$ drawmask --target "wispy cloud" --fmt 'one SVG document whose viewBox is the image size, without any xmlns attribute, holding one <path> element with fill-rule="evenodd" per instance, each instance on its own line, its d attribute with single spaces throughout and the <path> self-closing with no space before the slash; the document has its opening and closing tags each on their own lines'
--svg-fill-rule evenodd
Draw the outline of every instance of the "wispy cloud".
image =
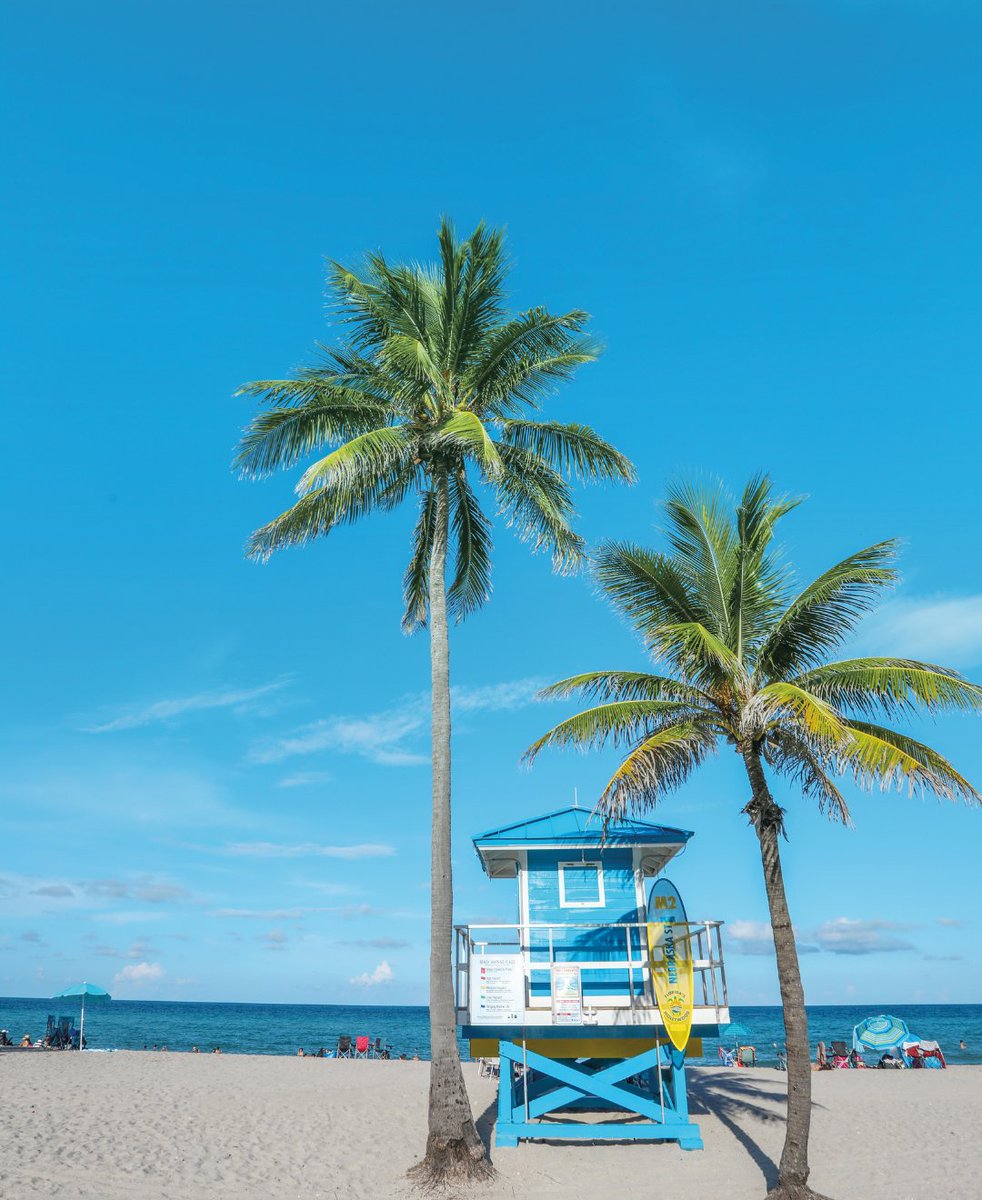
<svg viewBox="0 0 982 1200">
<path fill-rule="evenodd" d="M 350 983 L 355 986 L 372 987 L 391 982 L 393 978 L 393 970 L 387 961 L 383 960 L 370 972 L 366 972 L 351 978 Z"/>
<path fill-rule="evenodd" d="M 960 918 L 938 917 L 935 923 L 942 927 L 961 928 L 968 926 L 968 921 Z"/>
<path fill-rule="evenodd" d="M 939 594 L 927 597 L 915 598 L 898 597 L 884 604 L 865 624 L 862 631 L 862 645 L 881 653 L 937 661 L 950 665 L 968 667 L 982 663 L 982 594 L 955 596 Z"/>
<path fill-rule="evenodd" d="M 368 843 L 349 845 L 325 845 L 314 843 L 289 844 L 266 842 L 229 843 L 218 852 L 224 855 L 234 857 L 278 858 L 322 857 L 346 860 L 355 860 L 393 856 L 396 852 L 394 847 L 386 844 Z"/>
<path fill-rule="evenodd" d="M 336 753 L 356 755 L 382 765 L 400 766 L 419 765 L 428 761 L 426 755 L 405 747 L 406 740 L 421 730 L 426 722 L 426 713 L 415 699 L 404 708 L 360 718 L 331 717 L 306 725 L 294 733 L 253 751 L 251 759 L 259 763 L 275 763 L 287 758 L 329 750 Z"/>
<path fill-rule="evenodd" d="M 377 937 L 379 938 L 343 940 L 338 944 L 350 947 L 384 949 L 395 949 L 406 948 L 411 944 L 407 941 L 389 937 Z"/>
<path fill-rule="evenodd" d="M 332 778 L 331 773 L 324 771 L 310 771 L 308 772 L 299 772 L 284 778 L 277 782 L 276 787 L 282 789 L 313 786 L 330 782 Z"/>
<path fill-rule="evenodd" d="M 287 681 L 282 679 L 256 687 L 243 689 L 229 688 L 202 692 L 178 698 L 160 700 L 126 709 L 114 717 L 101 723 L 87 727 L 84 732 L 99 734 L 121 731 L 169 721 L 190 713 L 230 708 L 240 709 L 248 706 L 257 700 L 281 689 L 286 685 Z"/>
<path fill-rule="evenodd" d="M 535 677 L 482 686 L 459 686 L 452 689 L 451 695 L 453 708 L 458 712 L 489 711 L 509 711 L 519 709 L 536 702 L 538 693 L 551 681 Z"/>
<path fill-rule="evenodd" d="M 289 940 L 287 935 L 281 929 L 274 929 L 265 933 L 258 935 L 258 940 L 264 943 L 266 950 L 280 952 L 284 950 Z"/>
<path fill-rule="evenodd" d="M 428 693 L 406 697 L 401 704 L 383 712 L 361 717 L 333 716 L 305 725 L 291 734 L 256 747 L 249 758 L 256 763 L 276 763 L 288 758 L 326 751 L 355 755 L 381 765 L 396 766 L 413 766 L 428 763 L 428 754 L 416 741 L 429 724 L 430 704 Z M 536 677 L 487 685 L 455 687 L 452 692 L 452 702 L 455 712 L 462 713 L 510 711 L 532 704 L 545 681 Z"/>
</svg>

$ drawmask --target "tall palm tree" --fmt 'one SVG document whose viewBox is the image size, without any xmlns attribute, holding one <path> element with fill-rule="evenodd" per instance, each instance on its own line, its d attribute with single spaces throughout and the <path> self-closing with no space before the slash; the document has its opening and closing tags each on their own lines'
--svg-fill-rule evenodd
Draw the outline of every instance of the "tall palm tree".
<svg viewBox="0 0 982 1200">
<path fill-rule="evenodd" d="M 631 463 L 587 426 L 529 419 L 550 389 L 599 355 L 598 345 L 585 333 L 587 314 L 577 310 L 557 316 L 540 307 L 514 315 L 507 310 L 505 290 L 508 267 L 502 232 L 480 226 L 462 242 L 446 220 L 439 231 L 439 262 L 434 266 L 392 265 L 380 254 L 370 255 L 360 271 L 331 264 L 328 282 L 347 339 L 291 379 L 254 382 L 239 390 L 265 403 L 244 434 L 236 462 L 243 474 L 258 477 L 335 446 L 306 469 L 297 486 L 299 501 L 252 536 L 248 554 L 261 559 L 413 498 L 419 506 L 404 583 L 406 632 L 429 625 L 432 687 L 432 869 L 430 986 L 431 1055 L 428 1141 L 415 1177 L 425 1183 L 485 1175 L 491 1170 L 474 1124 L 463 1081 L 456 1037 L 452 981 L 451 744 L 448 618 L 459 620 L 483 604 L 490 594 L 492 561 L 491 521 L 481 503 L 487 498 L 524 541 L 551 553 L 555 570 L 572 571 L 584 561 L 584 543 L 574 530 L 570 478 L 631 481 Z M 452 552 L 454 574 L 447 585 L 447 560 Z"/>
<path fill-rule="evenodd" d="M 600 589 L 637 630 L 651 656 L 669 674 L 600 670 L 567 678 L 548 689 L 550 697 L 587 696 L 599 702 L 544 734 L 526 753 L 532 759 L 544 746 L 600 747 L 609 742 L 629 749 L 597 802 L 604 819 L 651 806 L 684 783 L 694 769 L 722 743 L 736 751 L 748 779 L 751 798 L 744 808 L 758 839 L 775 948 L 788 1051 L 788 1106 L 786 1136 L 774 1198 L 814 1196 L 807 1185 L 811 1082 L 807 1023 L 796 947 L 782 873 L 778 837 L 785 833 L 785 811 L 771 795 L 768 770 L 791 780 L 833 818 L 849 823 L 848 805 L 834 778 L 849 774 L 861 786 L 895 787 L 977 802 L 980 794 L 938 752 L 897 730 L 874 723 L 874 717 L 903 717 L 919 706 L 929 712 L 982 709 L 982 689 L 948 668 L 902 658 L 872 657 L 827 661 L 895 579 L 896 542 L 882 542 L 849 556 L 800 590 L 772 546 L 775 525 L 801 500 L 773 497 L 767 477 L 751 479 L 734 511 L 723 490 L 673 489 L 665 506 L 667 553 L 616 542 L 603 543 L 593 565 Z"/>
</svg>

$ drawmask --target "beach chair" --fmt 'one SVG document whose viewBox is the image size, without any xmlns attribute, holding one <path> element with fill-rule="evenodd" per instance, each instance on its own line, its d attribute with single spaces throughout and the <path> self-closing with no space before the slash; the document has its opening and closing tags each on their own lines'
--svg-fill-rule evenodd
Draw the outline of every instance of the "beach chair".
<svg viewBox="0 0 982 1200">
<path fill-rule="evenodd" d="M 736 1065 L 740 1067 L 755 1067 L 757 1062 L 756 1050 L 754 1046 L 738 1046 L 736 1049 Z"/>
<path fill-rule="evenodd" d="M 850 1069 L 849 1050 L 844 1041 L 830 1041 L 830 1047 L 832 1058 L 832 1067 L 835 1069 Z"/>
<path fill-rule="evenodd" d="M 369 1057 L 370 1039 L 367 1035 L 359 1035 L 355 1038 L 354 1055 L 356 1059 Z"/>
<path fill-rule="evenodd" d="M 736 1051 L 728 1049 L 722 1046 L 718 1046 L 718 1055 L 723 1065 L 727 1067 L 732 1067 L 736 1065 Z"/>
<path fill-rule="evenodd" d="M 946 1070 L 946 1062 L 940 1046 L 937 1041 L 929 1040 L 922 1040 L 919 1044 L 920 1051 L 924 1060 L 923 1066 L 936 1066 Z"/>
<path fill-rule="evenodd" d="M 368 1057 L 376 1059 L 388 1059 L 391 1054 L 391 1046 L 383 1043 L 381 1037 L 377 1036 L 374 1041 L 369 1045 Z"/>
<path fill-rule="evenodd" d="M 352 1045 L 352 1038 L 348 1035 L 340 1035 L 338 1039 L 335 1055 L 336 1058 L 350 1058 L 354 1057 Z"/>
</svg>

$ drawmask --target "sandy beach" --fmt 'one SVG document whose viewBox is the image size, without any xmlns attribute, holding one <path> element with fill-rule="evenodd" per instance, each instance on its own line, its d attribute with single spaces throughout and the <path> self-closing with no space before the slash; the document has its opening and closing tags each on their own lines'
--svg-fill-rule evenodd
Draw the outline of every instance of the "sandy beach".
<svg viewBox="0 0 982 1200">
<path fill-rule="evenodd" d="M 9 1054 L 1 1056 L 0 1195 L 6 1200 L 315 1200 L 373 1200 L 411 1195 L 402 1175 L 422 1151 L 428 1064 L 232 1056 L 118 1052 L 109 1054 Z M 629 1195 L 651 1195 L 656 1181 L 670 1181 L 673 1200 L 760 1200 L 772 1178 L 783 1135 L 780 1112 L 784 1076 L 772 1070 L 691 1069 L 692 1107 L 702 1127 L 706 1150 L 686 1154 L 672 1144 L 572 1145 L 534 1143 L 493 1151 L 494 1081 L 479 1078 L 476 1064 L 464 1065 L 483 1135 L 490 1137 L 498 1178 L 478 1196 L 581 1200 L 608 1194 L 613 1181 Z M 812 1183 L 837 1200 L 925 1200 L 936 1195 L 940 1176 L 947 1200 L 976 1200 L 982 1168 L 982 1066 L 941 1072 L 828 1072 L 815 1076 Z"/>
</svg>

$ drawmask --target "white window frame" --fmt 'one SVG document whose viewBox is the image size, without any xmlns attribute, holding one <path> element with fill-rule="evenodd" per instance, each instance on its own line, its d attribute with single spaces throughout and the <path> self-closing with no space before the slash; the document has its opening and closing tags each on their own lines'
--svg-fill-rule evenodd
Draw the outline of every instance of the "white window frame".
<svg viewBox="0 0 982 1200">
<path fill-rule="evenodd" d="M 560 908 L 605 908 L 604 871 L 602 861 L 598 860 L 575 860 L 575 861 L 558 862 Z M 575 901 L 566 899 L 564 872 L 566 868 L 582 869 L 590 865 L 596 869 L 598 882 L 598 893 L 599 899 L 595 901 Z"/>
</svg>

